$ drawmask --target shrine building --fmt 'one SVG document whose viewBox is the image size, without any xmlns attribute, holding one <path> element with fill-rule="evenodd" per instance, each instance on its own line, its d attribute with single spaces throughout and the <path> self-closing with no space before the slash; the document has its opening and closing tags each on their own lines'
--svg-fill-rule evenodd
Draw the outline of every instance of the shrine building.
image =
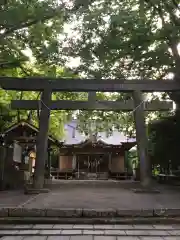
<svg viewBox="0 0 180 240">
<path fill-rule="evenodd" d="M 32 175 L 34 171 L 35 164 L 36 158 L 36 146 L 37 136 L 39 132 L 38 128 L 26 121 L 22 120 L 22 121 L 12 125 L 5 130 L 0 136 L 0 157 L 1 155 L 0 162 L 0 190 L 4 189 L 8 189 L 17 188 L 24 186 L 24 173 L 25 171 Z M 49 165 L 50 170 L 50 165 L 51 150 L 50 150 L 52 146 L 58 146 L 58 141 L 51 136 L 48 136 L 48 152 L 46 161 L 46 165 L 50 164 Z"/>
<path fill-rule="evenodd" d="M 59 165 L 59 170 L 55 178 L 78 179 L 110 179 L 108 178 L 124 179 L 128 178 L 129 173 L 126 167 L 127 153 L 130 149 L 136 145 L 136 138 L 128 138 L 115 129 L 109 137 L 106 132 L 100 132 L 95 135 L 91 136 L 86 136 L 78 130 L 78 120 L 72 120 L 71 122 L 65 125 L 65 136 L 62 144 L 60 148 Z"/>
</svg>

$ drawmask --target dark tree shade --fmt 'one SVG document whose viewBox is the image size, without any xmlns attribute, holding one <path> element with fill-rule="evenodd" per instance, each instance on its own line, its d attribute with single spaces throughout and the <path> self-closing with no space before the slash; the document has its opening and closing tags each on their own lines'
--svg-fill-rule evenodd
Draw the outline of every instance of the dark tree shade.
<svg viewBox="0 0 180 240">
<path fill-rule="evenodd" d="M 149 151 L 152 163 L 153 164 L 159 164 L 163 167 L 168 167 L 170 161 L 173 168 L 177 168 L 178 165 L 180 165 L 179 156 L 179 151 L 180 129 L 180 125 L 177 123 L 180 121 L 180 117 L 177 113 L 176 115 L 168 117 L 154 123 L 149 126 Z"/>
</svg>

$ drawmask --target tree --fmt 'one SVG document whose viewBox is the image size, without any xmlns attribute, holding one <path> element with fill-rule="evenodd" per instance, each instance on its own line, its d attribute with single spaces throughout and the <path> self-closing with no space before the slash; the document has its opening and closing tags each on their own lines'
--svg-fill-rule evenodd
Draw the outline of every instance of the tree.
<svg viewBox="0 0 180 240">
<path fill-rule="evenodd" d="M 40 96 L 40 92 L 26 92 L 8 91 L 0 90 L 0 100 L 2 107 L 8 110 L 5 115 L 2 116 L 7 117 L 8 115 L 11 121 L 6 121 L 4 127 L 6 127 L 13 123 L 17 122 L 21 120 L 25 120 L 30 122 L 38 127 L 39 109 L 36 111 L 26 111 L 20 110 L 22 111 L 14 110 L 10 109 L 11 100 L 19 99 L 34 100 L 39 100 L 41 95 Z M 47 66 L 43 64 L 38 66 L 39 65 L 24 66 L 30 73 L 31 71 L 31 76 L 43 76 L 72 77 L 70 78 L 77 77 L 72 72 L 65 68 Z M 63 138 L 64 132 L 64 123 L 72 116 L 72 111 L 51 111 L 50 122 L 50 127 L 49 131 L 55 138 L 59 139 Z M 83 94 L 73 93 L 69 93 L 64 92 L 60 93 L 53 93 L 52 98 L 54 100 L 62 99 L 67 100 L 74 100 L 80 98 L 82 99 Z M 25 75 L 21 68 L 16 68 L 16 71 L 12 69 L 8 70 L 4 70 L 0 71 L 1 75 L 5 75 L 20 77 L 24 77 Z M 3 114 L 5 113 L 4 109 Z"/>
<path fill-rule="evenodd" d="M 42 1 L 38 0 L 3 0 L 0 4 L 0 76 L 14 76 L 18 77 L 35 76 L 61 76 L 72 77 L 76 75 L 64 67 L 64 60 L 62 54 L 62 47 L 59 41 L 59 36 L 63 31 L 64 24 L 71 15 L 73 13 L 78 10 L 86 9 L 91 1 L 89 0 L 84 1 L 76 0 L 68 2 L 65 2 L 57 0 L 46 0 Z M 36 99 L 40 98 L 40 93 L 10 92 L 9 93 L 2 91 L 0 93 L 3 104 L 9 104 L 11 99 Z M 65 119 L 65 115 L 70 115 L 70 113 L 60 111 L 59 113 L 55 112 L 51 113 L 51 130 L 58 138 L 63 132 L 63 127 L 59 128 L 58 127 Z M 78 94 L 60 93 L 62 94 L 54 94 L 52 98 L 59 99 L 73 99 L 79 96 Z M 37 116 L 35 111 L 30 111 L 28 115 L 28 120 L 30 120 L 37 125 Z M 16 116 L 14 119 L 19 120 L 25 117 L 25 111 L 11 111 Z"/>
<path fill-rule="evenodd" d="M 59 55 L 61 55 L 61 47 L 58 40 L 59 35 L 63 30 L 63 25 L 64 23 L 74 11 L 86 8 L 91 0 L 82 1 L 78 0 L 74 0 L 69 2 L 56 0 L 43 0 L 45 1 L 37 0 L 2 0 L 0 4 L 0 68 L 11 68 L 19 66 L 28 59 L 24 51 L 25 50 L 29 51 L 32 56 L 40 62 L 50 64 L 54 63 L 59 64 Z"/>
<path fill-rule="evenodd" d="M 11 112 L 9 108 L 8 109 L 7 105 L 1 103 L 0 106 L 0 132 L 3 132 L 7 126 L 8 127 L 14 120 L 14 117 Z"/>
<path fill-rule="evenodd" d="M 70 32 L 74 31 L 78 37 L 72 39 L 71 34 L 62 40 L 68 43 L 64 49 L 68 56 L 81 57 L 81 63 L 78 70 L 84 74 L 82 76 L 108 78 L 140 78 L 163 79 L 173 73 L 178 82 L 178 69 L 180 57 L 178 51 L 178 47 L 180 35 L 179 20 L 178 16 L 180 5 L 177 0 L 169 1 L 165 1 L 127 0 L 122 1 L 118 0 L 108 1 L 105 0 L 93 2 L 86 11 L 78 11 L 70 18 L 75 20 Z M 117 115 L 116 121 L 123 116 L 118 114 L 102 115 L 101 119 L 110 119 Z M 179 101 L 179 95 L 169 93 L 170 97 L 178 103 Z M 130 96 L 120 94 L 120 98 L 125 99 Z M 126 117 L 127 123 L 133 117 L 128 115 Z"/>
<path fill-rule="evenodd" d="M 93 75 L 98 74 L 102 77 L 127 77 L 125 78 L 139 77 L 162 78 L 170 72 L 176 73 L 178 71 L 179 55 L 177 47 L 179 43 L 179 37 L 180 35 L 178 14 L 179 10 L 179 4 L 174 1 L 164 1 L 126 0 L 121 1 L 117 0 L 109 2 L 105 0 L 100 2 L 96 1 L 87 10 L 80 14 L 76 13 L 76 23 L 73 29 L 77 31 L 80 37 L 77 39 L 70 39 L 70 45 L 68 53 L 74 56 L 81 56 L 81 68 L 89 75 Z"/>
<path fill-rule="evenodd" d="M 57 69 L 64 69 L 63 65 L 69 60 L 69 57 L 80 57 L 81 60 L 79 68 L 72 69 L 71 76 L 77 76 L 77 71 L 81 75 L 90 77 L 113 78 L 139 78 L 148 77 L 154 79 L 166 78 L 169 73 L 174 73 L 177 79 L 178 74 L 179 56 L 177 47 L 180 34 L 178 12 L 180 7 L 177 0 L 169 1 L 124 0 L 100 1 L 92 0 L 86 1 L 78 0 L 66 2 L 47 0 L 43 1 L 33 0 L 3 1 L 0 6 L 0 57 L 1 75 L 12 76 L 42 75 L 61 76 Z M 95 119 L 96 122 L 99 121 L 98 128 L 106 128 L 108 132 L 114 123 L 120 129 L 127 132 L 131 135 L 134 135 L 133 120 L 133 114 L 117 112 L 113 113 L 79 111 L 78 116 L 82 122 L 88 119 Z M 113 94 L 109 95 L 98 93 L 98 99 L 128 100 L 132 97 L 127 94 Z M 83 99 L 87 97 L 85 94 L 65 93 L 52 95 L 56 99 Z M 52 112 L 53 124 L 51 128 L 54 133 L 57 133 L 57 127 L 59 123 L 68 113 L 57 117 L 56 112 Z M 11 93 L 13 98 L 23 98 L 30 97 L 23 93 Z M 26 63 L 32 53 L 34 64 L 39 67 L 30 67 Z M 178 102 L 180 97 L 176 94 L 170 94 L 170 97 Z M 70 29 L 69 34 L 63 29 L 65 25 L 69 24 Z M 32 99 L 40 98 L 39 94 L 32 93 Z M 37 113 L 31 111 L 28 116 L 32 119 Z M 23 115 L 23 111 L 18 112 L 17 118 Z M 81 124 L 83 130 L 87 130 L 85 126 Z M 152 115 L 146 116 L 152 118 Z"/>
<path fill-rule="evenodd" d="M 33 0 L 31 1 L 27 0 L 19 1 L 21 0 L 9 1 L 3 1 L 0 6 L 0 64 L 1 68 L 11 68 L 21 66 L 23 62 L 28 60 L 28 58 L 24 52 L 24 50 L 28 50 L 31 54 L 32 51 L 33 56 L 40 61 L 44 62 L 51 59 L 52 60 L 54 55 L 58 54 L 57 34 L 62 26 L 62 22 L 64 17 L 64 6 L 56 1 L 48 1 L 50 0 L 43 1 Z"/>
<path fill-rule="evenodd" d="M 14 76 L 18 77 L 35 76 L 64 76 L 64 75 L 72 77 L 72 73 L 63 67 L 63 61 L 60 61 L 61 51 L 58 40 L 58 36 L 63 30 L 63 25 L 70 13 L 77 9 L 83 7 L 79 5 L 79 1 L 73 1 L 71 5 L 61 2 L 63 1 L 49 0 L 42 1 L 36 0 L 12 0 L 8 1 L 1 1 L 0 6 L 0 76 Z M 32 93 L 20 92 L 6 92 L 1 89 L 0 94 L 1 103 L 6 106 L 9 105 L 11 100 L 16 99 L 40 99 L 40 93 L 30 92 Z M 52 113 L 51 117 L 50 130 L 56 137 L 60 138 L 63 134 L 63 123 L 65 120 L 67 113 L 61 111 L 61 112 Z M 25 111 L 13 111 L 9 109 L 9 114 L 14 116 L 13 121 L 19 121 L 21 118 L 32 122 L 33 124 L 38 125 L 37 116 L 36 111 L 29 111 L 28 117 Z M 73 96 L 73 93 L 71 96 L 65 93 L 60 94 L 56 94 L 52 97 L 61 97 L 65 98 Z"/>
<path fill-rule="evenodd" d="M 179 115 L 174 115 L 176 116 L 167 117 L 157 121 L 149 125 L 149 153 L 151 160 L 152 164 L 161 166 L 161 168 L 169 169 L 170 165 L 172 169 L 176 169 L 179 165 L 179 144 L 180 125 L 178 124 L 179 120 Z"/>
</svg>

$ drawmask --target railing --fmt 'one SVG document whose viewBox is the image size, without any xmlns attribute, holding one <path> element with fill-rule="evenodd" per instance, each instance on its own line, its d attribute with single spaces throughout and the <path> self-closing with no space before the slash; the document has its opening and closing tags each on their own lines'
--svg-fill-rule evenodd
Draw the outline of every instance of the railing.
<svg viewBox="0 0 180 240">
<path fill-rule="evenodd" d="M 63 171 L 57 170 L 53 170 L 52 172 L 51 170 L 51 175 L 56 179 L 66 179 L 64 180 L 72 179 L 74 176 L 74 171 L 72 170 Z"/>
</svg>

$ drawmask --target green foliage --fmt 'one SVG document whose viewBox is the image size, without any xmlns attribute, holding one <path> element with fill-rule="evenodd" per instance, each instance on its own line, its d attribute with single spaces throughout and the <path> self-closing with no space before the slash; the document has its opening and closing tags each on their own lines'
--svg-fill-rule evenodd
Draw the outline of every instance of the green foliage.
<svg viewBox="0 0 180 240">
<path fill-rule="evenodd" d="M 180 37 L 179 2 L 167 0 L 152 1 L 144 0 L 114 0 L 110 1 L 86 0 L 63 1 L 55 0 L 11 0 L 0 2 L 0 76 L 51 76 L 76 77 L 77 74 L 89 77 L 106 78 L 145 78 L 160 79 L 166 77 L 170 72 L 178 76 L 179 72 L 180 57 L 178 53 L 177 47 Z M 134 135 L 133 113 L 112 112 L 80 111 L 76 114 L 81 119 L 81 124 L 80 128 L 84 131 L 88 130 L 84 123 L 87 119 L 96 121 L 98 130 L 105 129 L 111 133 L 113 125 L 132 136 Z M 51 113 L 51 118 L 50 131 L 59 137 L 63 135 L 63 123 L 72 115 L 71 111 L 60 111 Z M 40 93 L 30 93 L 8 92 L 0 91 L 0 101 L 7 106 L 11 99 L 39 99 Z M 29 117 L 34 124 L 38 124 L 36 111 L 30 111 L 28 114 L 24 111 L 9 111 L 13 117 L 13 121 Z M 83 93 L 57 93 L 53 95 L 53 99 L 86 99 L 87 95 Z M 128 94 L 107 94 L 98 93 L 97 99 L 122 100 L 126 100 L 132 97 Z M 69 70 L 65 67 L 65 63 L 69 61 L 69 57 L 80 57 L 81 60 L 79 68 Z M 178 94 L 169 94 L 176 102 L 180 102 L 180 98 Z M 151 119 L 159 117 L 158 113 L 146 115 L 147 119 Z M 65 29 L 68 23 L 70 28 L 69 33 Z"/>
<path fill-rule="evenodd" d="M 24 92 L 8 91 L 0 90 L 0 101 L 2 105 L 8 110 L 6 114 L 2 116 L 5 118 L 7 114 L 10 118 L 10 120 L 6 122 L 5 126 L 3 120 L 2 123 L 0 118 L 0 126 L 2 125 L 6 127 L 13 123 L 14 123 L 23 119 L 29 121 L 33 124 L 38 127 L 38 111 L 26 111 L 20 110 L 22 111 L 11 110 L 10 107 L 11 100 L 20 99 L 32 100 L 36 100 L 40 99 L 40 93 L 36 92 Z M 27 67 L 28 66 L 23 66 L 29 73 L 30 71 L 31 76 L 38 76 L 65 77 L 63 76 L 72 77 L 77 77 L 73 73 L 68 70 L 61 68 L 57 68 L 54 66 L 48 68 L 45 64 L 37 66 L 32 65 Z M 64 124 L 72 114 L 71 112 L 63 111 L 51 111 L 50 122 L 50 134 L 51 134 L 58 139 L 62 138 L 64 133 Z M 78 93 L 71 94 L 69 93 L 54 93 L 52 97 L 54 99 L 63 99 L 70 100 L 79 97 Z M 25 75 L 21 68 L 15 71 L 7 70 L 3 70 L 1 75 L 9 76 L 13 76 L 20 77 Z"/>
<path fill-rule="evenodd" d="M 87 8 L 89 2 L 85 1 L 80 4 L 79 0 L 75 0 L 70 2 L 65 1 L 65 2 L 57 0 L 7 0 L 9 1 L 3 0 L 0 3 L 0 66 L 11 67 L 9 68 L 20 66 L 25 61 L 29 61 L 29 54 L 25 54 L 23 50 L 28 50 L 39 63 L 58 64 L 61 58 L 61 47 L 59 44 L 59 34 L 62 33 L 64 21 L 67 21 L 70 15 L 76 10 Z"/>
<path fill-rule="evenodd" d="M 70 77 L 75 77 L 74 73 L 63 66 L 61 51 L 61 47 L 58 40 L 59 36 L 63 30 L 63 24 L 68 18 L 70 13 L 76 9 L 83 8 L 83 4 L 79 5 L 79 1 L 72 2 L 71 6 L 60 1 L 56 0 L 46 0 L 42 1 L 38 0 L 9 0 L 9 1 L 0 1 L 0 76 L 21 77 L 33 76 Z M 30 121 L 38 127 L 38 116 L 37 111 L 12 111 L 10 108 L 10 102 L 14 99 L 40 99 L 40 93 L 34 92 L 7 92 L 0 89 L 0 109 L 6 109 L 8 112 L 1 117 L 0 122 L 1 129 L 8 126 L 8 125 L 23 119 Z M 63 135 L 63 124 L 71 113 L 63 111 L 53 112 L 52 111 L 50 125 L 50 133 L 60 139 Z M 77 94 L 61 93 L 62 94 L 57 93 L 52 97 L 59 99 L 73 99 Z M 8 115 L 10 120 L 4 121 Z"/>
<path fill-rule="evenodd" d="M 4 132 L 2 131 L 6 129 L 5 128 L 9 126 L 14 120 L 14 116 L 13 116 L 11 111 L 10 110 L 7 106 L 7 105 L 1 103 L 0 106 L 0 132 Z"/>
<path fill-rule="evenodd" d="M 180 119 L 180 116 L 176 114 L 176 115 L 167 118 L 163 118 L 149 126 L 149 152 L 151 160 L 154 165 L 160 164 L 162 168 L 168 168 L 170 162 L 172 163 L 171 164 L 174 169 L 178 167 L 179 165 L 179 145 L 180 127 L 179 123 Z"/>
<path fill-rule="evenodd" d="M 134 169 L 138 166 L 138 162 L 137 149 L 132 149 L 131 151 L 127 152 L 127 158 L 128 162 L 127 163 L 127 167 L 129 170 L 129 171 Z"/>
<path fill-rule="evenodd" d="M 178 17 L 180 5 L 175 1 L 170 1 L 122 0 L 124 1 L 116 0 L 109 1 L 103 0 L 94 2 L 84 11 L 76 11 L 71 20 L 73 23 L 70 34 L 63 39 L 63 44 L 65 40 L 64 54 L 68 56 L 77 57 L 81 56 L 81 62 L 78 70 L 88 77 L 115 78 L 124 78 L 128 79 L 135 78 L 140 78 L 163 79 L 169 76 L 169 73 L 174 73 L 177 77 L 180 61 L 180 57 L 177 48 L 180 38 L 179 17 Z M 133 119 L 132 114 L 112 113 L 99 113 L 95 111 L 89 113 L 81 111 L 78 115 L 82 121 L 92 118 L 98 119 L 106 125 L 107 130 L 114 121 L 119 125 L 122 130 L 128 131 L 129 135 L 134 134 Z M 178 93 L 174 93 L 169 96 L 178 103 L 180 100 Z M 147 114 L 147 120 L 159 117 L 155 114 Z M 119 95 L 122 100 L 126 99 L 129 96 L 120 94 Z M 73 30 L 79 37 L 72 38 Z"/>
<path fill-rule="evenodd" d="M 49 54 L 48 50 L 57 38 L 56 31 L 59 31 L 58 26 L 62 26 L 63 9 L 61 9 L 61 6 L 57 6 L 54 0 L 54 4 L 52 4 L 52 1 L 40 1 L 34 0 L 30 1 L 26 0 L 21 1 L 19 0 L 11 1 L 4 1 L 0 8 L 0 54 L 1 52 L 0 61 L 1 63 L 6 62 L 17 62 L 19 66 L 24 62 L 28 60 L 28 57 L 22 52 L 25 50 L 32 51 L 34 57 L 41 61 L 45 62 Z M 56 28 L 51 26 L 51 24 L 56 24 Z M 51 54 L 56 53 L 56 49 L 53 50 Z"/>
<path fill-rule="evenodd" d="M 170 72 L 175 70 L 176 63 L 175 55 L 173 55 L 169 52 L 169 48 L 175 52 L 173 42 L 178 43 L 180 34 L 180 31 L 178 26 L 179 20 L 177 16 L 179 8 L 178 3 L 176 7 L 171 2 L 163 1 L 156 2 L 154 1 L 124 0 L 122 1 L 118 0 L 108 1 L 104 0 L 93 4 L 81 15 L 76 14 L 77 23 L 74 27 L 81 37 L 74 40 L 70 39 L 69 43 L 71 44 L 68 53 L 78 56 L 80 55 L 82 59 L 81 67 L 85 70 L 88 75 L 95 74 L 94 66 L 97 65 L 98 73 L 103 77 L 115 76 L 124 77 L 142 77 L 144 76 L 153 78 L 162 77 L 165 73 Z M 172 14 L 170 18 L 166 17 L 168 14 Z"/>
</svg>

